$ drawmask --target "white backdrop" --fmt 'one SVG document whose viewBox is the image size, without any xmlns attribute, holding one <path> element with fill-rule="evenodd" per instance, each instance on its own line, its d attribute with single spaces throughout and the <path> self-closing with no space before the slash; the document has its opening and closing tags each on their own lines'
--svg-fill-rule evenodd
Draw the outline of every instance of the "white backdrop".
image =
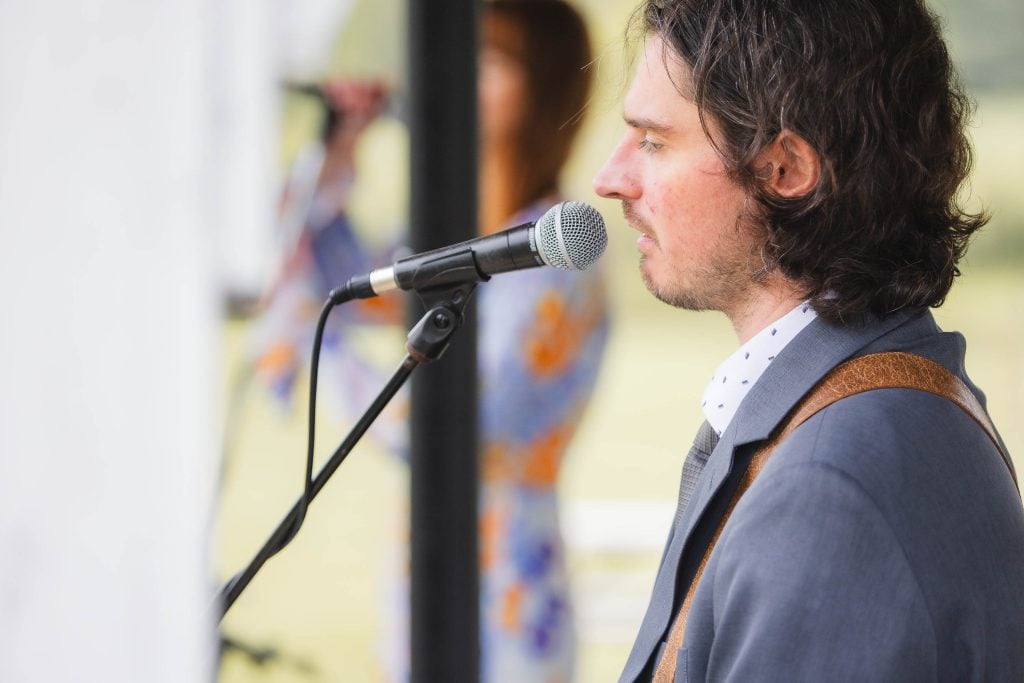
<svg viewBox="0 0 1024 683">
<path fill-rule="evenodd" d="M 276 14 L 271 0 L 82 0 L 75 2 L 0 1 L 0 499 L 0 681 L 188 682 L 212 680 L 214 626 L 209 603 L 217 587 L 210 573 L 209 549 L 219 426 L 218 310 L 225 289 L 253 287 L 264 273 L 274 193 L 276 141 L 274 101 L 280 54 L 270 33 Z"/>
</svg>

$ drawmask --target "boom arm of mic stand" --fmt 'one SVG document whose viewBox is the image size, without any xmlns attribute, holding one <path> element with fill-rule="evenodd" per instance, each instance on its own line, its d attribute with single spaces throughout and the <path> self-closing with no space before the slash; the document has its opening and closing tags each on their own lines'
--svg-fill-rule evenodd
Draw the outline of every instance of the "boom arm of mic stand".
<svg viewBox="0 0 1024 683">
<path fill-rule="evenodd" d="M 420 297 L 429 309 L 408 335 L 407 355 L 385 386 L 313 480 L 308 506 L 348 455 L 351 450 L 406 381 L 418 364 L 431 362 L 441 356 L 447 348 L 452 337 L 462 324 L 466 305 L 476 285 L 469 284 L 433 292 L 421 292 Z M 266 561 L 280 549 L 282 543 L 290 534 L 297 518 L 301 513 L 304 501 L 300 498 L 246 567 L 223 585 L 218 595 L 221 610 L 220 615 L 221 620 Z"/>
</svg>

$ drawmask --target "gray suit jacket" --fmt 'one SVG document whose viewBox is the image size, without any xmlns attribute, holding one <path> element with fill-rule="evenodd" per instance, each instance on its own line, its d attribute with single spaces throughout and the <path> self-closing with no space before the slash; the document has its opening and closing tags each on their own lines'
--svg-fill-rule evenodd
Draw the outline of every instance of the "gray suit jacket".
<svg viewBox="0 0 1024 683">
<path fill-rule="evenodd" d="M 849 397 L 816 414 L 783 442 L 730 517 L 696 592 L 678 662 L 676 681 L 1024 681 L 1024 508 L 1002 459 L 983 431 L 961 410 L 946 400 L 915 390 L 885 389 Z M 664 643 L 671 620 L 747 463 L 759 445 L 813 384 L 844 359 L 879 351 L 909 351 L 935 360 L 966 381 L 984 406 L 984 398 L 964 372 L 965 342 L 960 334 L 940 332 L 929 312 L 899 313 L 863 327 L 839 327 L 816 319 L 783 350 L 748 394 L 707 462 L 687 510 L 670 533 L 651 603 L 620 681 L 649 680 Z"/>
</svg>

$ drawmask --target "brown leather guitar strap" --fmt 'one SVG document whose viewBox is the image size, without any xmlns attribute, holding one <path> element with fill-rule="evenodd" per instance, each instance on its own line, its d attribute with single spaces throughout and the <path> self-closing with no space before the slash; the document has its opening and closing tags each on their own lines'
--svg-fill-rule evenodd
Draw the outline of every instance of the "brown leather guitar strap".
<svg viewBox="0 0 1024 683">
<path fill-rule="evenodd" d="M 886 352 L 859 357 L 838 365 L 805 395 L 754 455 L 704 555 L 671 628 L 666 646 L 653 678 L 654 683 L 672 683 L 675 676 L 677 654 L 685 634 L 685 623 L 697 585 L 726 523 L 739 500 L 763 469 L 778 444 L 806 420 L 824 408 L 843 398 L 870 390 L 888 388 L 904 388 L 924 391 L 950 400 L 970 416 L 986 433 L 999 451 L 1016 486 L 1017 481 L 1012 462 L 1004 451 L 987 415 L 967 386 L 958 378 L 941 365 L 917 355 L 900 352 Z"/>
</svg>

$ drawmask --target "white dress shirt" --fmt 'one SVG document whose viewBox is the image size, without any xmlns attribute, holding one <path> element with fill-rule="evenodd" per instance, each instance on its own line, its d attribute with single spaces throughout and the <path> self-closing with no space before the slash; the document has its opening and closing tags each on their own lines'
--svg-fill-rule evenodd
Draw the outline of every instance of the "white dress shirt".
<svg viewBox="0 0 1024 683">
<path fill-rule="evenodd" d="M 720 364 L 704 392 L 701 406 L 707 420 L 720 436 L 731 421 L 743 399 L 774 359 L 788 343 L 816 317 L 816 313 L 809 303 L 803 302 L 788 313 L 763 329 Z"/>
</svg>

